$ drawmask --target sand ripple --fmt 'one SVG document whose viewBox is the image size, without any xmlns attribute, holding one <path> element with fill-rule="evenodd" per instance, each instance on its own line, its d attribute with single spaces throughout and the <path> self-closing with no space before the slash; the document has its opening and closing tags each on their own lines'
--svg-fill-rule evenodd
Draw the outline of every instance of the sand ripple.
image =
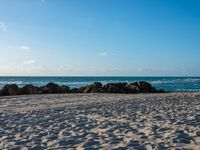
<svg viewBox="0 0 200 150">
<path fill-rule="evenodd" d="M 67 94 L 21 96 L 11 97 L 2 97 L 0 100 L 0 149 L 29 149 L 33 150 L 48 149 L 75 149 L 79 150 L 84 149 L 111 149 L 116 150 L 131 149 L 146 150 L 157 149 L 161 150 L 168 149 L 200 149 L 200 93 L 173 93 L 171 94 L 147 94 L 129 95 L 97 94 Z"/>
</svg>

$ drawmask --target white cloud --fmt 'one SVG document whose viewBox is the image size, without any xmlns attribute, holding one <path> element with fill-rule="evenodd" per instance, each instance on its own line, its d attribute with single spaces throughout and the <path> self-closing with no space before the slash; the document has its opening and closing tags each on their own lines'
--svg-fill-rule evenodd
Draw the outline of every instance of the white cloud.
<svg viewBox="0 0 200 150">
<path fill-rule="evenodd" d="M 106 52 L 101 52 L 97 54 L 100 56 L 107 56 L 109 54 Z"/>
<path fill-rule="evenodd" d="M 0 31 L 7 31 L 8 27 L 4 22 L 0 22 Z"/>
<path fill-rule="evenodd" d="M 31 50 L 31 48 L 27 46 L 20 46 L 19 48 L 22 50 Z"/>
<path fill-rule="evenodd" d="M 25 63 L 23 64 L 27 65 L 31 65 L 35 63 L 35 60 L 27 60 L 23 62 Z"/>
</svg>

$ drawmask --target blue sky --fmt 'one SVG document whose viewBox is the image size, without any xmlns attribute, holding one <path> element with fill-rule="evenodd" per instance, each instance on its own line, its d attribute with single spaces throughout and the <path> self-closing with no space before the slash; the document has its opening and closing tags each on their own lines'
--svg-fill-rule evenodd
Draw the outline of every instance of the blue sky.
<svg viewBox="0 0 200 150">
<path fill-rule="evenodd" d="M 200 14 L 200 0 L 93 0 L 0 0 L 0 75 L 81 75 L 96 75 L 100 76 L 104 75 L 109 76 L 115 75 L 126 76 L 200 76 Z"/>
</svg>

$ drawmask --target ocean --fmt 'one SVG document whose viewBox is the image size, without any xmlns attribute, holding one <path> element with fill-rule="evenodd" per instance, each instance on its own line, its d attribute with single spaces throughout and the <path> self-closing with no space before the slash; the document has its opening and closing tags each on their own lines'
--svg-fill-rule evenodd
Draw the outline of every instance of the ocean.
<svg viewBox="0 0 200 150">
<path fill-rule="evenodd" d="M 20 87 L 24 86 L 26 84 L 30 84 L 30 83 L 37 86 L 41 86 L 46 84 L 50 82 L 52 82 L 56 83 L 60 85 L 67 85 L 71 88 L 84 86 L 90 84 L 94 82 L 101 82 L 102 84 L 120 82 L 129 82 L 127 83 L 138 81 L 145 81 L 149 82 L 154 86 L 159 89 L 163 89 L 169 91 L 183 92 L 181 91 L 187 92 L 200 91 L 200 77 L 0 77 L 0 88 L 1 88 L 6 84 L 16 84 Z"/>
</svg>

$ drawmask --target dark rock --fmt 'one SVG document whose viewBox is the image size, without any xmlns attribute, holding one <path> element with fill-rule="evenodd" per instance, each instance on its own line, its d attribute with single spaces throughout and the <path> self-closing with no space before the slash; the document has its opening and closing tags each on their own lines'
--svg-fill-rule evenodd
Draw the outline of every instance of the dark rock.
<svg viewBox="0 0 200 150">
<path fill-rule="evenodd" d="M 63 89 L 58 85 L 54 83 L 48 83 L 46 86 L 40 87 L 40 93 L 44 94 L 45 93 L 49 94 L 50 93 L 63 93 Z"/>
<path fill-rule="evenodd" d="M 134 83 L 130 83 L 130 85 L 133 85 L 139 87 L 139 86 L 138 82 L 132 82 Z"/>
<path fill-rule="evenodd" d="M 119 89 L 120 89 L 120 93 L 123 93 L 121 94 L 126 93 L 127 88 L 126 90 L 127 83 L 125 82 L 121 82 L 123 83 L 118 83 L 116 84 Z"/>
<path fill-rule="evenodd" d="M 138 86 L 131 84 L 129 84 L 125 86 L 125 90 L 126 88 L 125 93 L 138 93 L 140 89 L 139 88 Z"/>
<path fill-rule="evenodd" d="M 86 88 L 87 87 L 80 87 L 79 89 L 79 93 L 83 93 Z"/>
<path fill-rule="evenodd" d="M 95 89 L 90 92 L 92 93 L 105 93 L 104 89 L 102 88 L 97 88 L 99 89 Z"/>
<path fill-rule="evenodd" d="M 71 93 L 79 93 L 79 89 L 77 88 L 73 88 L 72 90 L 71 88 Z"/>
<path fill-rule="evenodd" d="M 62 92 L 65 93 L 70 93 L 70 88 L 68 86 L 64 85 L 62 85 L 61 88 L 62 88 Z"/>
<path fill-rule="evenodd" d="M 5 85 L 2 89 L 2 94 L 5 95 L 15 95 L 19 94 L 19 89 L 17 85 L 15 84 L 11 84 L 9 85 Z"/>
<path fill-rule="evenodd" d="M 6 85 L 3 88 L 1 92 L 0 90 L 0 96 L 3 95 L 9 95 L 28 94 L 39 94 L 58 93 L 119 93 L 123 94 L 136 93 L 165 93 L 165 91 L 163 90 L 157 90 L 156 88 L 152 87 L 150 83 L 143 81 L 139 81 L 141 82 L 136 82 L 128 84 L 124 82 L 120 83 L 109 83 L 103 86 L 102 87 L 102 83 L 98 82 L 94 82 L 94 83 L 85 87 L 71 89 L 67 86 L 64 85 L 60 86 L 54 83 L 49 83 L 46 85 L 41 87 L 37 87 L 31 84 L 28 84 L 23 87 L 20 90 L 16 84 Z"/>
<path fill-rule="evenodd" d="M 83 92 L 84 93 L 97 93 L 103 91 L 102 86 L 103 85 L 99 82 L 95 82 L 92 84 L 87 86 Z"/>
<path fill-rule="evenodd" d="M 38 88 L 32 85 L 32 84 L 28 84 L 26 85 L 20 89 L 20 94 L 37 94 L 38 92 Z"/>
<path fill-rule="evenodd" d="M 127 83 L 109 83 L 105 85 L 104 84 L 103 89 L 106 91 L 104 92 L 111 93 L 126 93 L 125 85 L 126 87 Z"/>
<path fill-rule="evenodd" d="M 0 90 L 0 96 L 3 96 L 2 90 Z"/>
<path fill-rule="evenodd" d="M 152 86 L 150 83 L 144 81 L 140 81 L 139 83 L 138 81 L 138 86 L 140 90 L 141 93 L 155 93 L 158 91 L 153 87 Z"/>
<path fill-rule="evenodd" d="M 119 87 L 118 87 L 115 85 L 111 85 L 113 84 L 109 85 L 109 86 L 107 90 L 108 93 L 120 93 L 120 91 Z"/>
</svg>

